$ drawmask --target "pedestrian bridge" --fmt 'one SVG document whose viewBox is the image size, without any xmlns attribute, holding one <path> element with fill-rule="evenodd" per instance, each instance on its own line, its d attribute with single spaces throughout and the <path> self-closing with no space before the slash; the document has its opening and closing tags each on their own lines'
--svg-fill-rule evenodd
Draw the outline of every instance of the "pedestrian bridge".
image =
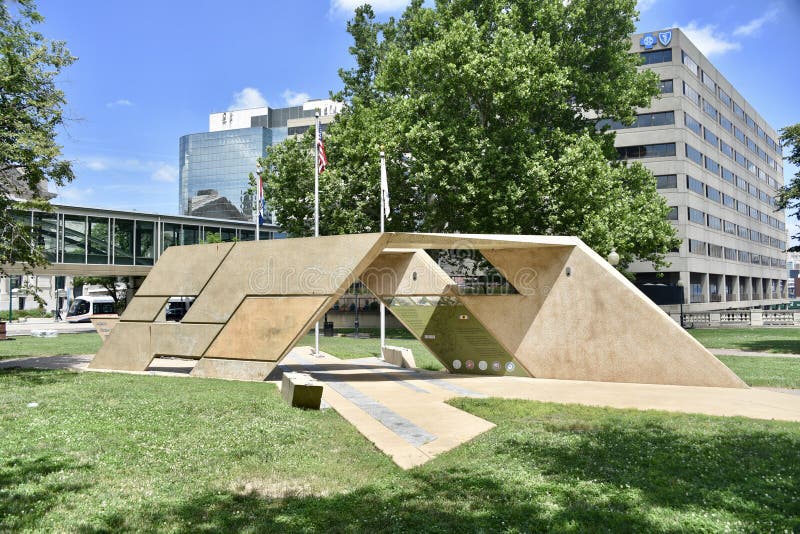
<svg viewBox="0 0 800 534">
<path fill-rule="evenodd" d="M 163 252 L 170 246 L 196 244 L 218 239 L 222 241 L 255 241 L 255 224 L 237 221 L 189 216 L 164 215 L 134 211 L 125 211 L 52 204 L 53 212 L 43 212 L 32 210 L 20 211 L 17 216 L 31 226 L 38 245 L 42 246 L 50 265 L 33 269 L 35 275 L 56 276 L 126 276 L 145 277 Z M 283 237 L 277 226 L 268 224 L 260 226 L 259 239 L 263 240 Z M 8 274 L 22 274 L 22 265 L 3 266 Z"/>
</svg>

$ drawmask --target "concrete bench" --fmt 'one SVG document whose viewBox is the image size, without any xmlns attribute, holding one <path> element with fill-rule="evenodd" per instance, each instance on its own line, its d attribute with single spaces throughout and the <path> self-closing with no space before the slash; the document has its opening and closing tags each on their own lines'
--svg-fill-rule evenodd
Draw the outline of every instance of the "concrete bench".
<svg viewBox="0 0 800 534">
<path fill-rule="evenodd" d="M 382 347 L 382 354 L 385 361 L 403 368 L 415 368 L 416 366 L 412 351 L 413 350 L 407 348 L 387 345 L 387 346 Z"/>
<path fill-rule="evenodd" d="M 308 374 L 292 372 L 284 372 L 282 380 L 281 395 L 285 402 L 294 407 L 304 408 L 318 410 L 320 409 L 323 390 L 323 385 Z"/>
</svg>

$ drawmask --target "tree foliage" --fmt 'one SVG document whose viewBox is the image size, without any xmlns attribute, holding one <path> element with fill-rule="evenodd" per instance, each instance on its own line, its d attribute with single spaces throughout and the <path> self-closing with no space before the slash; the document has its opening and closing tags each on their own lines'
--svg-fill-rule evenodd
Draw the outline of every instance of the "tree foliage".
<svg viewBox="0 0 800 534">
<path fill-rule="evenodd" d="M 330 165 L 321 177 L 321 233 L 328 234 L 377 231 L 379 223 L 379 145 L 386 149 L 392 211 L 386 230 L 577 235 L 603 255 L 615 248 L 625 264 L 637 257 L 660 264 L 664 253 L 679 244 L 666 217 L 669 208 L 657 192 L 652 174 L 639 164 L 617 161 L 613 134 L 597 128 L 599 118 L 632 121 L 637 106 L 646 107 L 658 93 L 657 75 L 649 71 L 637 72 L 638 56 L 629 53 L 629 33 L 634 32 L 635 0 L 590 1 L 533 0 L 510 2 L 503 0 L 438 0 L 432 8 L 414 0 L 399 20 L 376 21 L 371 7 L 361 6 L 348 24 L 355 67 L 339 71 L 345 87 L 339 95 L 347 105 L 326 133 L 325 142 Z M 266 172 L 267 194 L 281 225 L 292 235 L 309 235 L 312 214 L 313 132 L 270 149 L 261 163 Z"/>
<path fill-rule="evenodd" d="M 46 210 L 50 206 L 42 195 L 48 181 L 60 186 L 74 179 L 70 163 L 61 159 L 61 148 L 56 141 L 56 130 L 63 122 L 63 107 L 66 101 L 63 92 L 56 87 L 56 78 L 61 70 L 75 60 L 62 42 L 49 40 L 32 28 L 43 21 L 32 0 L 2 1 L 0 8 L 0 267 L 20 262 L 30 267 L 47 263 L 28 224 L 14 215 L 12 209 L 36 208 Z"/>
<path fill-rule="evenodd" d="M 800 170 L 794 176 L 779 192 L 777 206 L 780 209 L 795 210 L 789 213 L 800 220 Z M 789 148 L 790 152 L 786 159 L 794 165 L 800 167 L 800 123 L 783 128 L 780 133 L 782 145 Z M 790 251 L 800 251 L 800 247 L 792 247 Z M 794 238 L 800 240 L 800 232 Z"/>
</svg>

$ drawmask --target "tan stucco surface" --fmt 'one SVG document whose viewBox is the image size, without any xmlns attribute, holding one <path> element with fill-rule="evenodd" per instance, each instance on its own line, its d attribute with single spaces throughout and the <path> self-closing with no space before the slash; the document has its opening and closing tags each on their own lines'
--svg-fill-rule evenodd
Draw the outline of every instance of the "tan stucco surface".
<svg viewBox="0 0 800 534">
<path fill-rule="evenodd" d="M 235 365 L 202 361 L 210 357 L 226 362 L 279 362 L 303 334 L 359 276 L 384 302 L 397 297 L 448 295 L 450 309 L 433 315 L 437 320 L 416 330 L 450 367 L 467 337 L 499 354 L 480 361 L 465 360 L 463 369 L 479 374 L 495 365 L 494 374 L 525 374 L 542 378 L 745 388 L 745 384 L 597 254 L 575 237 L 385 233 L 174 247 L 168 249 L 148 276 L 119 325 L 112 331 L 92 366 L 144 371 L 155 353 L 196 358 L 202 351 L 201 372 L 207 377 Z M 517 288 L 518 295 L 459 295 L 455 284 L 426 253 L 424 249 L 478 250 Z M 179 326 L 144 328 L 169 296 L 198 297 Z M 508 371 L 496 366 L 512 357 L 518 366 Z M 455 331 L 441 331 L 473 324 L 477 327 L 457 335 Z M 240 374 L 252 366 L 240 365 L 233 374 Z M 449 321 L 447 313 L 462 314 Z"/>
</svg>

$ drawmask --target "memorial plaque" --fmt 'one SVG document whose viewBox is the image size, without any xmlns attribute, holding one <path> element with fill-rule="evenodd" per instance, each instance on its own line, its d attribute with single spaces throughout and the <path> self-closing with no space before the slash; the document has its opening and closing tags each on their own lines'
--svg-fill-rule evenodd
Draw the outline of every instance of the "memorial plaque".
<svg viewBox="0 0 800 534">
<path fill-rule="evenodd" d="M 485 327 L 470 314 L 465 306 L 453 297 L 432 297 L 397 297 L 389 300 L 388 305 L 394 315 L 410 330 L 415 334 L 448 370 L 474 374 L 529 376 L 514 359 L 488 332 Z M 484 362 L 483 365 L 469 365 L 462 362 Z"/>
</svg>

